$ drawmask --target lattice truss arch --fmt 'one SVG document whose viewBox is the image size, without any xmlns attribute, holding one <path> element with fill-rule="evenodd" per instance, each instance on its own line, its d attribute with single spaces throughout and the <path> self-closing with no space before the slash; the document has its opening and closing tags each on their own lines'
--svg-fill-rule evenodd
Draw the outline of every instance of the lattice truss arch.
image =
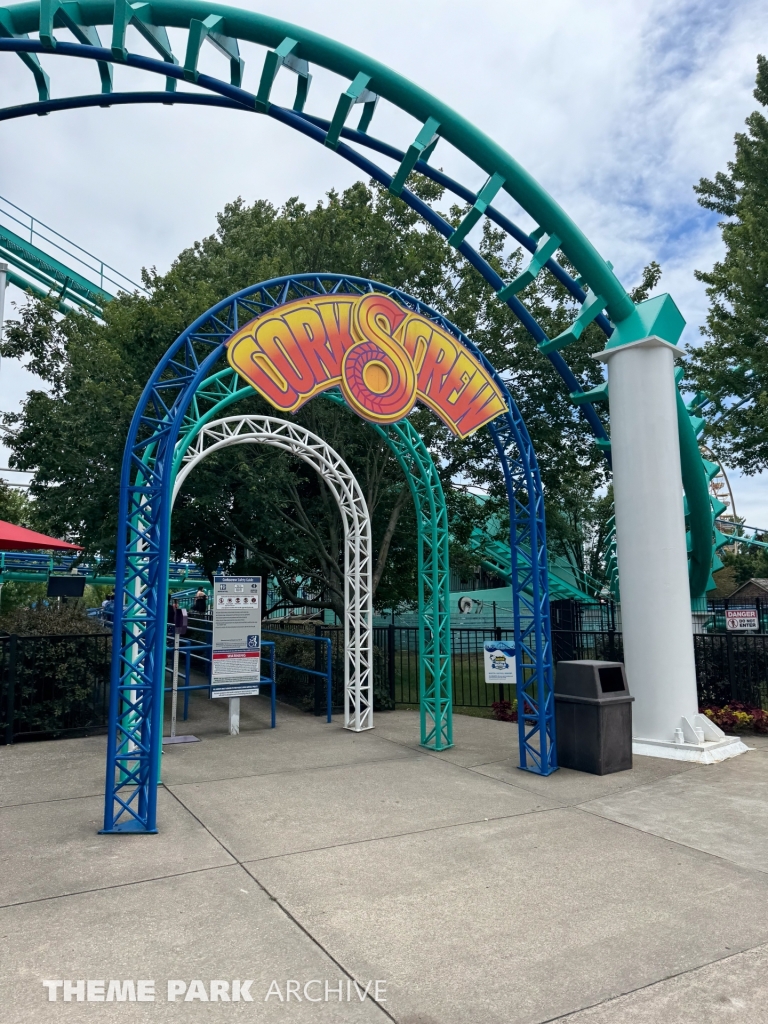
<svg viewBox="0 0 768 1024">
<path fill-rule="evenodd" d="M 368 424 L 385 441 L 404 473 L 414 504 L 417 525 L 419 650 L 423 652 L 418 664 L 421 744 L 437 751 L 453 745 L 450 614 L 449 537 L 447 510 L 442 484 L 430 454 L 420 436 L 407 419 L 385 427 Z M 234 403 L 253 395 L 252 389 L 230 368 L 217 372 L 203 382 L 193 398 L 185 424 L 186 430 L 176 448 L 174 463 L 176 473 L 183 460 L 184 453 L 202 428 Z M 346 404 L 338 391 L 333 390 L 320 396 L 341 405 Z"/>
<path fill-rule="evenodd" d="M 561 354 L 594 321 L 607 337 L 625 341 L 653 334 L 675 341 L 676 322 L 666 295 L 635 305 L 611 268 L 563 210 L 509 154 L 438 99 L 366 55 L 296 25 L 251 12 L 197 0 L 133 3 L 126 0 L 44 0 L 0 8 L 0 50 L 16 51 L 35 77 L 39 101 L 0 110 L 0 120 L 72 108 L 139 103 L 176 103 L 217 106 L 270 116 L 334 151 L 399 196 L 467 258 L 515 314 L 560 375 L 573 402 L 585 416 L 610 465 L 610 439 L 593 405 L 608 399 L 606 387 L 584 390 Z M 717 470 L 701 457 L 695 440 L 703 425 L 694 404 L 679 399 L 678 419 L 689 538 L 691 593 L 697 597 L 714 584 L 709 573 L 722 565 L 714 552 L 727 541 L 712 525 L 719 510 L 711 503 L 706 480 Z M 582 306 L 572 326 L 550 339 L 517 295 L 546 268 Z M 526 268 L 512 281 L 504 281 L 467 241 L 467 234 L 484 215 L 532 254 Z M 51 100 L 49 78 L 40 63 L 40 54 L 55 54 L 97 61 L 101 82 L 101 93 Z M 471 206 L 458 228 L 448 223 L 405 186 L 410 173 L 419 173 L 442 185 Z M 387 100 L 421 125 L 406 151 L 369 135 L 369 130 L 379 99 Z M 324 68 L 349 80 L 329 119 L 305 113 L 313 66 Z M 456 148 L 489 178 L 480 190 L 469 188 L 432 167 L 429 161 L 440 139 Z M 118 63 L 165 77 L 166 91 L 114 92 L 111 70 Z M 244 66 L 238 40 L 267 47 L 256 93 L 242 89 Z M 207 39 L 229 62 L 229 83 L 198 71 L 200 51 Z M 538 226 L 529 234 L 492 205 L 502 191 L 518 202 Z M 297 88 L 292 110 L 272 102 L 271 92 L 278 73 L 296 74 Z M 139 32 L 161 59 L 146 58 L 127 51 L 128 29 Z M 183 66 L 172 52 L 167 27 L 188 31 Z M 392 174 L 377 165 L 348 143 L 372 150 L 397 164 Z M 554 258 L 559 249 L 578 270 L 575 280 Z M 346 121 L 356 105 L 362 110 L 357 129 L 346 127 Z M 111 28 L 111 47 L 102 46 L 97 26 Z M 75 36 L 77 43 L 62 42 L 55 33 L 64 27 Z M 198 87 L 201 92 L 176 92 L 179 80 Z"/>
<path fill-rule="evenodd" d="M 303 274 L 255 285 L 220 302 L 188 327 L 164 355 L 144 389 L 129 430 L 121 474 L 113 655 L 104 832 L 156 831 L 156 790 L 161 747 L 162 701 L 165 667 L 165 615 L 168 587 L 166 568 L 170 554 L 170 511 L 180 438 L 192 441 L 195 430 L 192 420 L 202 420 L 199 400 L 230 337 L 245 322 L 295 298 L 319 294 L 381 292 L 449 331 L 480 361 L 506 396 L 509 411 L 491 425 L 510 501 L 512 582 L 516 640 L 528 653 L 519 660 L 520 751 L 521 767 L 546 775 L 557 767 L 553 738 L 552 674 L 546 565 L 546 545 L 541 482 L 530 438 L 504 381 L 471 341 L 439 313 L 397 289 L 364 279 L 335 274 Z M 450 677 L 436 670 L 425 684 L 425 696 L 437 677 L 432 716 L 435 745 L 450 737 Z M 446 651 L 438 612 L 431 632 L 440 640 L 433 650 L 433 664 L 442 665 L 441 653 Z M 222 377 L 211 388 L 220 402 L 228 399 Z M 448 575 L 435 572 L 434 581 L 439 589 Z M 519 588 L 531 584 L 532 602 Z M 526 552 L 517 545 L 517 537 L 530 545 Z"/>
<path fill-rule="evenodd" d="M 172 502 L 190 473 L 202 460 L 217 451 L 235 444 L 263 444 L 283 450 L 299 458 L 316 470 L 335 498 L 342 518 L 344 542 L 344 727 L 357 732 L 373 728 L 372 629 L 372 566 L 370 517 L 362 490 L 354 474 L 337 452 L 320 437 L 296 423 L 268 416 L 246 415 L 215 420 L 202 427 L 183 455 L 180 469 L 175 478 Z"/>
</svg>

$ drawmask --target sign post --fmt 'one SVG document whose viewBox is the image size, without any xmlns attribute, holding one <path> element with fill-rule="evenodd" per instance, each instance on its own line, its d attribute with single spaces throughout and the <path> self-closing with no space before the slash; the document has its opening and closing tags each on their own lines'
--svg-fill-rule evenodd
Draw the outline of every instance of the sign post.
<svg viewBox="0 0 768 1024">
<path fill-rule="evenodd" d="M 239 734 L 240 697 L 259 694 L 261 642 L 261 622 L 262 608 L 260 576 L 214 576 L 214 587 L 212 650 L 211 698 L 229 698 L 229 731 L 231 735 Z"/>
</svg>

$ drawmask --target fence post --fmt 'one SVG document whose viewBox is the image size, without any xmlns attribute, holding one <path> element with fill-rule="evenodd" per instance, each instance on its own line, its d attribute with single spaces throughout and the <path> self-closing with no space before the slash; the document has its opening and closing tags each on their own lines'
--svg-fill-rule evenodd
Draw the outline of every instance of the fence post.
<svg viewBox="0 0 768 1024">
<path fill-rule="evenodd" d="M 314 703 L 314 715 L 320 717 L 323 713 L 324 693 L 323 678 L 318 675 L 313 676 L 315 682 Z M 320 640 L 316 640 L 314 644 L 314 668 L 316 672 L 323 672 L 323 662 L 321 645 Z M 314 636 L 318 638 L 322 637 L 322 627 L 319 625 L 314 625 Z"/>
<path fill-rule="evenodd" d="M 17 646 L 18 636 L 15 634 L 11 634 L 9 642 L 8 677 L 7 692 L 7 711 L 6 744 L 12 745 L 14 738 L 15 712 L 15 693 L 17 673 Z"/>
<path fill-rule="evenodd" d="M 736 677 L 734 661 L 733 642 L 733 637 L 731 633 L 727 631 L 726 636 L 726 645 L 728 666 L 729 682 L 731 697 L 732 701 L 740 699 L 740 695 L 736 691 Z"/>
<path fill-rule="evenodd" d="M 395 627 L 393 623 L 390 623 L 387 628 L 387 657 L 388 685 L 390 697 L 394 704 L 396 700 L 395 679 Z"/>
</svg>

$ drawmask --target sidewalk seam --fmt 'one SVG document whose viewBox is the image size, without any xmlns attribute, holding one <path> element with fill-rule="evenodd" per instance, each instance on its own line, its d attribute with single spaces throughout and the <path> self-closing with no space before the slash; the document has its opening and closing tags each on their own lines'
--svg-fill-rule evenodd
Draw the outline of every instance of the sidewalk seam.
<svg viewBox="0 0 768 1024">
<path fill-rule="evenodd" d="M 700 965 L 676 972 L 659 979 L 596 1002 L 563 1013 L 554 1017 L 547 1018 L 537 1022 L 537 1024 L 554 1024 L 590 1010 L 611 1004 L 632 995 L 655 987 L 669 981 L 702 971 L 716 964 L 724 962 L 765 947 L 768 943 L 760 942 L 755 945 L 739 949 Z"/>
<path fill-rule="evenodd" d="M 175 794 L 168 790 L 184 810 L 194 818 L 199 824 L 229 856 L 233 858 L 238 866 L 249 875 L 271 901 L 275 903 L 286 917 L 333 963 L 352 981 L 357 985 L 358 981 L 352 972 L 345 968 L 342 963 L 327 950 L 323 945 L 284 905 L 279 899 L 270 892 L 267 888 L 225 845 L 197 815 Z M 397 1024 L 396 1018 L 374 998 L 369 996 L 370 1001 L 390 1020 Z"/>
</svg>

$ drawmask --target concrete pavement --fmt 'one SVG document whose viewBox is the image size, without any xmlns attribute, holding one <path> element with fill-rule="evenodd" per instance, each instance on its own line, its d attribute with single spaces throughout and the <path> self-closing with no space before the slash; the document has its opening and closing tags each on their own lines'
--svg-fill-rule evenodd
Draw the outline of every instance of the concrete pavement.
<svg viewBox="0 0 768 1024">
<path fill-rule="evenodd" d="M 226 707 L 197 696 L 179 732 L 194 732 L 202 742 L 165 748 L 158 836 L 100 836 L 105 742 L 101 737 L 0 748 L 0 1016 L 2 1024 L 38 1021 L 224 1021 L 437 1024 L 540 1024 L 558 1019 L 580 1024 L 699 1024 L 703 1021 L 766 1022 L 768 950 L 768 739 L 748 739 L 756 750 L 720 765 L 700 766 L 637 757 L 634 770 L 601 778 L 562 770 L 545 780 L 516 769 L 516 726 L 456 715 L 454 749 L 436 755 L 418 747 L 418 715 L 407 711 L 377 715 L 375 731 L 358 735 L 279 705 L 277 730 L 269 730 L 266 700 L 244 699 L 239 737 L 226 736 Z M 89 981 L 122 982 L 104 1001 L 63 1001 L 63 984 L 51 1003 L 43 980 Z M 124 982 L 154 981 L 155 1001 L 133 1002 Z M 190 999 L 167 1000 L 167 981 L 183 982 Z M 230 1001 L 210 1002 L 212 979 L 225 984 Z"/>
</svg>

